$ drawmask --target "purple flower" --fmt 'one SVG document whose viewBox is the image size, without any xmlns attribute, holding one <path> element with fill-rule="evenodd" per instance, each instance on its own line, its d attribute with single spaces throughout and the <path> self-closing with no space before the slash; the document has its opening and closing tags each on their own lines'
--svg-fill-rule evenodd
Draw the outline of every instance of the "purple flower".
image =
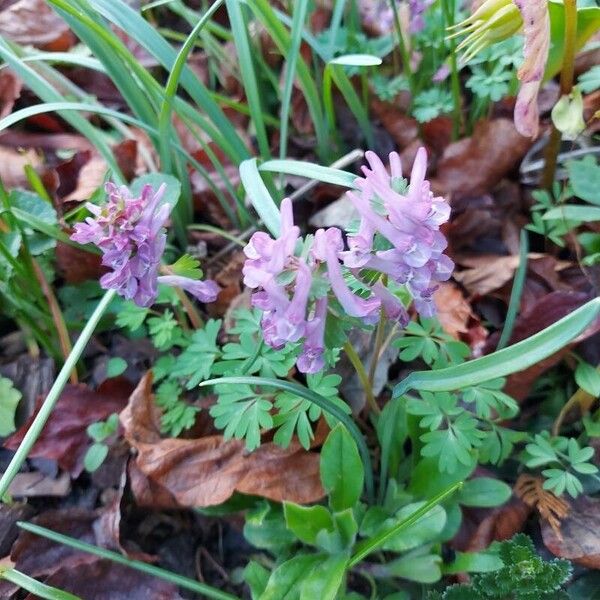
<svg viewBox="0 0 600 600">
<path fill-rule="evenodd" d="M 424 29 L 425 25 L 423 14 L 433 2 L 433 0 L 409 0 L 410 18 L 410 33 L 419 33 Z"/>
<path fill-rule="evenodd" d="M 152 305 L 158 294 L 158 282 L 182 287 L 206 302 L 215 300 L 219 287 L 212 281 L 201 282 L 178 276 L 158 277 L 160 263 L 166 242 L 165 223 L 169 217 L 170 205 L 160 203 L 166 187 L 163 183 L 155 193 L 150 185 L 144 186 L 139 197 L 133 197 L 127 187 L 106 183 L 108 198 L 102 208 L 87 202 L 86 207 L 95 217 L 88 217 L 84 222 L 76 224 L 71 239 L 82 244 L 93 243 L 103 252 L 102 264 L 111 270 L 100 278 L 100 285 L 105 289 L 114 289 L 120 296 L 132 300 L 140 306 L 147 307 Z"/>
<path fill-rule="evenodd" d="M 444 199 L 434 197 L 426 180 L 427 158 L 426 151 L 422 147 L 418 152 L 412 171 L 409 187 L 403 179 L 399 154 L 390 153 L 390 172 L 385 168 L 381 160 L 372 151 L 365 154 L 370 167 L 363 167 L 364 178 L 356 179 L 357 191 L 348 193 L 361 218 L 361 228 L 356 237 L 362 239 L 359 234 L 363 226 L 374 231 L 393 247 L 386 250 L 367 249 L 367 243 L 359 245 L 360 253 L 352 247 L 358 245 L 350 238 L 350 251 L 339 254 L 348 268 L 362 267 L 376 270 L 386 275 L 398 284 L 406 285 L 415 301 L 415 307 L 422 316 L 432 316 L 435 310 L 432 297 L 438 282 L 448 280 L 455 265 L 443 252 L 448 244 L 438 228 L 450 217 L 450 207 Z M 372 290 L 379 298 L 388 316 L 404 319 L 403 311 L 394 310 L 390 297 L 384 302 L 382 286 Z"/>
<path fill-rule="evenodd" d="M 325 365 L 324 354 L 325 349 L 324 338 L 328 301 L 326 296 L 316 300 L 314 314 L 311 320 L 307 322 L 306 329 L 306 336 L 302 351 L 297 361 L 298 368 L 301 372 L 309 374 L 313 373 L 317 373 L 323 369 Z"/>
</svg>

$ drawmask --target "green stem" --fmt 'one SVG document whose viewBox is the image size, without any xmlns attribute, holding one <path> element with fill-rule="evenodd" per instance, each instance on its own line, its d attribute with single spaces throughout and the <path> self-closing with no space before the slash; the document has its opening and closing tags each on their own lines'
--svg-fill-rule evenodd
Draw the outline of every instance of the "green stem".
<svg viewBox="0 0 600 600">
<path fill-rule="evenodd" d="M 373 389 L 375 374 L 378 362 L 382 352 L 382 347 L 385 337 L 385 312 L 382 307 L 380 311 L 380 315 L 375 337 L 375 340 L 372 358 L 369 368 L 368 381 L 370 388 Z"/>
<path fill-rule="evenodd" d="M 97 306 L 80 335 L 71 352 L 67 358 L 39 411 L 7 468 L 5 472 L 0 479 L 0 499 L 4 498 L 12 481 L 17 474 L 40 435 L 61 394 L 72 371 L 75 367 L 86 346 L 94 332 L 97 325 L 116 293 L 114 290 L 108 290 Z"/>
<path fill-rule="evenodd" d="M 394 23 L 398 37 L 403 66 L 403 71 L 408 81 L 411 95 L 411 105 L 413 101 L 416 93 L 414 78 L 410 65 L 410 56 L 409 49 L 404 39 L 402 31 L 400 18 L 399 16 L 397 4 L 395 0 L 390 0 L 391 5 L 394 17 Z"/>
<path fill-rule="evenodd" d="M 450 56 L 451 78 L 451 88 L 453 100 L 453 117 L 452 140 L 458 140 L 460 133 L 460 128 L 462 119 L 461 108 L 461 95 L 459 73 L 455 39 L 450 40 Z M 443 9 L 447 27 L 454 26 L 455 4 L 455 0 L 443 0 Z"/>
<path fill-rule="evenodd" d="M 359 356 L 353 346 L 348 342 L 346 342 L 343 347 L 344 350 L 355 370 L 364 390 L 369 408 L 376 414 L 380 414 L 381 410 L 378 405 L 374 396 L 372 387 L 369 381 L 369 378 L 365 368 Z"/>
<path fill-rule="evenodd" d="M 577 29 L 577 0 L 564 0 L 565 14 L 564 49 L 564 54 L 560 82 L 560 96 L 570 95 L 573 87 L 576 47 Z M 552 130 L 545 154 L 545 165 L 542 177 L 541 185 L 544 189 L 551 190 L 554 183 L 562 137 L 560 131 L 553 125 Z"/>
</svg>

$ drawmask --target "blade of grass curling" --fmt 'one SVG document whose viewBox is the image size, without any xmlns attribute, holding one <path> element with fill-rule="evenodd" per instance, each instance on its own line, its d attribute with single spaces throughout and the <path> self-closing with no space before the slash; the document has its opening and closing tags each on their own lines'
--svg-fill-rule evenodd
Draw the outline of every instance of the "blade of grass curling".
<svg viewBox="0 0 600 600">
<path fill-rule="evenodd" d="M 165 569 L 135 560 L 129 559 L 117 553 L 70 537 L 35 524 L 24 522 L 17 522 L 19 528 L 39 536 L 75 549 L 131 568 L 175 584 L 183 588 L 216 600 L 241 600 L 233 595 L 219 590 L 208 585 L 171 572 Z"/>
<path fill-rule="evenodd" d="M 374 502 L 374 492 L 373 471 L 368 448 L 362 434 L 353 419 L 327 398 L 297 383 L 293 383 L 289 381 L 250 376 L 233 376 L 208 380 L 200 383 L 200 387 L 222 384 L 238 384 L 271 387 L 292 393 L 315 404 L 335 418 L 344 425 L 355 441 L 363 462 L 365 473 L 365 487 L 371 502 Z"/>
<path fill-rule="evenodd" d="M 356 547 L 356 551 L 349 561 L 348 566 L 350 568 L 361 562 L 364 558 L 376 550 L 381 548 L 389 539 L 404 529 L 414 524 L 427 514 L 431 510 L 448 498 L 462 487 L 463 483 L 459 482 L 454 484 L 430 500 L 405 519 L 386 530 L 360 543 Z"/>
<path fill-rule="evenodd" d="M 520 233 L 519 264 L 515 274 L 503 330 L 497 346 L 496 350 L 501 350 L 507 345 L 511 337 L 519 308 L 524 285 L 527 268 L 528 254 L 529 247 L 527 230 L 522 229 Z"/>
<path fill-rule="evenodd" d="M 600 316 L 600 298 L 595 298 L 552 325 L 527 339 L 489 355 L 452 367 L 431 371 L 413 372 L 394 388 L 394 398 L 410 390 L 439 391 L 451 391 L 470 386 L 521 371 L 544 359 L 558 351 L 577 337 Z"/>
<path fill-rule="evenodd" d="M 280 150 L 279 155 L 281 159 L 285 158 L 287 151 L 287 143 L 290 109 L 293 85 L 296 74 L 296 67 L 302 39 L 302 33 L 306 19 L 307 9 L 309 4 L 308 0 L 299 0 L 292 5 L 293 9 L 293 16 L 291 32 L 291 41 L 289 51 L 287 55 L 286 60 L 284 79 L 284 86 L 281 104 L 280 143 Z"/>
<path fill-rule="evenodd" d="M 4 579 L 35 595 L 36 597 L 48 600 L 82 600 L 80 597 L 59 589 L 46 585 L 23 573 L 14 569 L 8 569 L 4 570 L 0 569 L 0 580 Z"/>
<path fill-rule="evenodd" d="M 264 120 L 262 116 L 263 112 L 253 59 L 253 52 L 249 40 L 246 21 L 243 14 L 240 0 L 225 0 L 231 28 L 234 36 L 234 41 L 237 52 L 242 80 L 254 126 L 259 149 L 262 157 L 266 158 L 270 157 L 270 149 Z"/>
<path fill-rule="evenodd" d="M 275 159 L 263 162 L 258 169 L 264 171 L 282 173 L 299 176 L 349 188 L 354 188 L 357 175 L 350 172 L 307 162 L 288 159 L 283 160 L 279 159 Z"/>
<path fill-rule="evenodd" d="M 279 236 L 280 222 L 280 216 L 278 208 L 263 180 L 257 166 L 257 159 L 253 158 L 242 162 L 239 168 L 240 178 L 251 202 L 262 221 L 274 237 Z"/>
</svg>

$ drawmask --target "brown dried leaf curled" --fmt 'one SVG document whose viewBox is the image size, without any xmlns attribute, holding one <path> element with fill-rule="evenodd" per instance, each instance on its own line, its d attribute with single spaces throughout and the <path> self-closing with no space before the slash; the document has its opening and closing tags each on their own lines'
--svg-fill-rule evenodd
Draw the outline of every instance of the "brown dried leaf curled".
<svg viewBox="0 0 600 600">
<path fill-rule="evenodd" d="M 152 374 L 147 374 L 130 397 L 129 403 L 120 416 L 126 439 L 138 453 L 135 465 L 154 485 L 144 485 L 137 476 L 136 488 L 144 493 L 145 498 L 158 497 L 164 501 L 172 496 L 180 506 L 195 507 L 213 506 L 223 503 L 235 492 L 260 496 L 279 502 L 287 500 L 299 503 L 309 503 L 321 499 L 324 495 L 319 476 L 319 453 L 305 451 L 297 444 L 292 443 L 288 449 L 283 449 L 272 443 L 266 443 L 250 454 L 246 451 L 243 442 L 236 440 L 226 440 L 220 435 L 209 435 L 196 439 L 160 438 L 159 413 L 152 396 Z"/>
<path fill-rule="evenodd" d="M 561 521 L 566 517 L 569 512 L 570 506 L 565 500 L 556 496 L 550 491 L 544 489 L 542 479 L 533 475 L 527 474 L 521 474 L 517 480 L 514 487 L 514 491 L 517 496 L 530 507 L 535 509 L 540 515 L 551 527 L 558 539 L 562 541 L 561 526 Z"/>
</svg>

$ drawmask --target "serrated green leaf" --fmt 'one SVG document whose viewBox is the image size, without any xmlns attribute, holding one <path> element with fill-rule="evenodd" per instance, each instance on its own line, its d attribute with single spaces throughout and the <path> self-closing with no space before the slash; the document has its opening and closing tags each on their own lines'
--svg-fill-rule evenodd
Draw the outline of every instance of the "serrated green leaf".
<svg viewBox="0 0 600 600">
<path fill-rule="evenodd" d="M 197 280 L 202 278 L 203 274 L 202 270 L 200 268 L 200 261 L 188 254 L 183 254 L 176 262 L 169 266 L 170 271 L 175 275 L 192 279 Z"/>
</svg>

